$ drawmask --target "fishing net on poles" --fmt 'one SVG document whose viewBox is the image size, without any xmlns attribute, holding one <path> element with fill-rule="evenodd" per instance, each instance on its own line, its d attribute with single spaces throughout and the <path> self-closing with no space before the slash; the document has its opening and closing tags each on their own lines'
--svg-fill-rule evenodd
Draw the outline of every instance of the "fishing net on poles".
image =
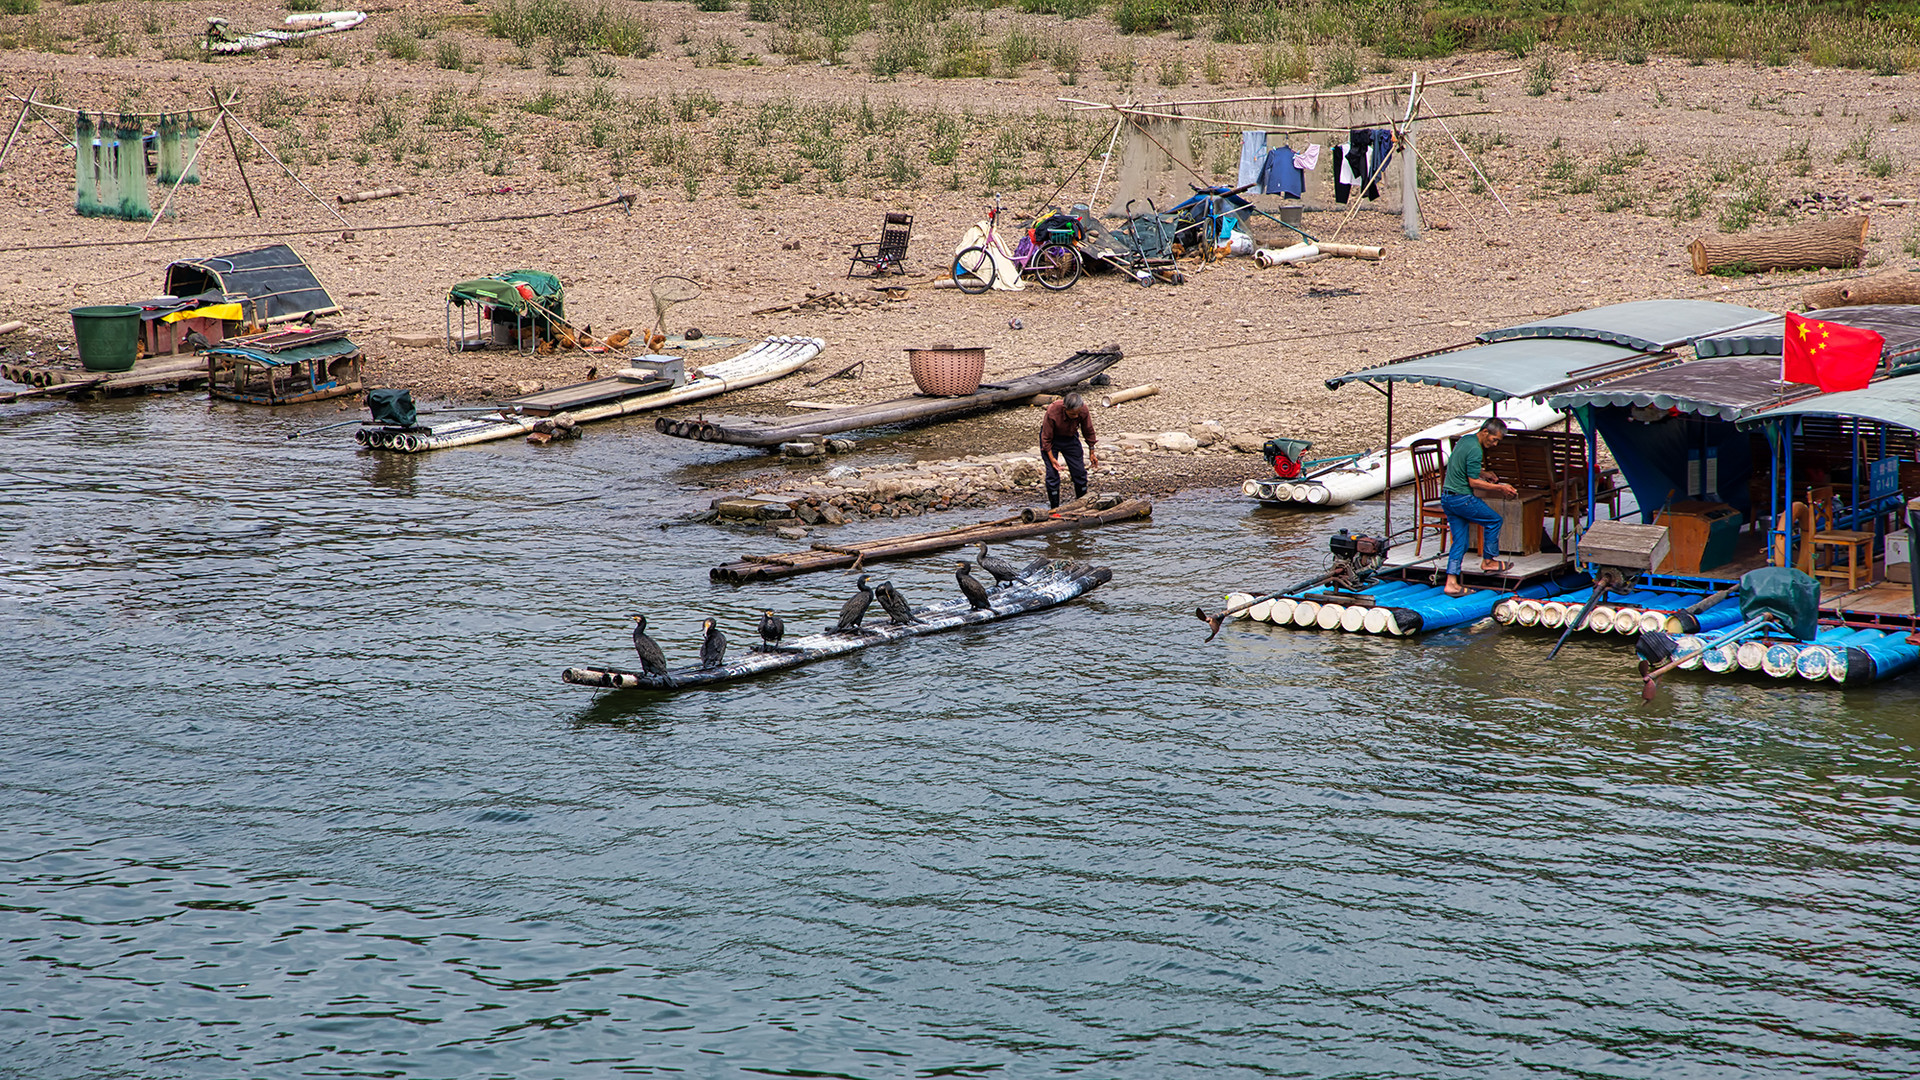
<svg viewBox="0 0 1920 1080">
<path fill-rule="evenodd" d="M 1151 198 L 1158 209 L 1163 210 L 1185 198 L 1191 189 L 1187 184 L 1196 177 L 1190 144 L 1190 135 L 1187 121 L 1148 117 L 1129 116 L 1124 131 L 1114 199 L 1107 211 L 1108 216 L 1125 215 L 1129 200 L 1142 200 L 1135 208 L 1135 213 L 1147 213 L 1146 199 Z"/>
<path fill-rule="evenodd" d="M 701 294 L 700 286 L 690 278 L 676 275 L 664 275 L 655 279 L 651 287 L 651 294 L 656 315 L 655 333 L 664 337 L 667 310 L 672 306 L 698 298 Z"/>
</svg>

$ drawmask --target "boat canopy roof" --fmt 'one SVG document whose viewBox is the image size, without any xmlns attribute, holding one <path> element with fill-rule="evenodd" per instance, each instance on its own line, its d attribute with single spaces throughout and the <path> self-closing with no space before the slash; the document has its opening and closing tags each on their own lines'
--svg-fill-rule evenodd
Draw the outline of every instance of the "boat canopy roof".
<svg viewBox="0 0 1920 1080">
<path fill-rule="evenodd" d="M 1781 363 L 1777 355 L 1731 355 L 1674 365 L 1613 380 L 1591 387 L 1555 394 L 1548 400 L 1553 409 L 1568 410 L 1585 407 L 1654 407 L 1731 421 L 1786 396 L 1811 392 L 1811 385 L 1779 382 Z"/>
<path fill-rule="evenodd" d="M 348 338 L 340 337 L 312 343 L 278 347 L 271 350 L 249 346 L 246 339 L 237 339 L 216 344 L 203 351 L 208 353 L 236 358 L 269 367 L 287 366 L 311 360 L 324 360 L 339 356 L 347 356 L 359 351 L 359 346 Z"/>
<path fill-rule="evenodd" d="M 1780 420 L 1804 416 L 1866 419 L 1920 431 L 1920 378 L 1908 376 L 1881 380 L 1860 389 L 1818 395 L 1743 417 L 1738 422 L 1740 427 L 1749 429 Z"/>
<path fill-rule="evenodd" d="M 1611 343 L 1649 352 L 1665 351 L 1704 337 L 1771 319 L 1778 325 L 1780 315 L 1754 308 L 1703 300 L 1656 299 L 1615 304 L 1485 332 L 1477 336 L 1487 342 L 1535 338 L 1564 338 Z"/>
<path fill-rule="evenodd" d="M 1886 343 L 1886 355 L 1893 356 L 1920 349 L 1920 305 L 1861 305 L 1805 312 L 1806 318 L 1872 330 L 1881 334 Z M 1779 356 L 1782 351 L 1784 320 L 1714 334 L 1695 342 L 1696 355 L 1703 358 L 1710 357 L 1753 355 Z"/>
<path fill-rule="evenodd" d="M 1332 390 L 1351 382 L 1386 383 L 1400 381 L 1447 387 L 1495 401 L 1515 398 L 1538 397 L 1588 379 L 1601 377 L 1633 358 L 1645 357 L 1648 363 L 1657 362 L 1642 349 L 1603 342 L 1563 338 L 1544 338 L 1501 341 L 1377 366 L 1328 379 L 1326 385 Z"/>
</svg>

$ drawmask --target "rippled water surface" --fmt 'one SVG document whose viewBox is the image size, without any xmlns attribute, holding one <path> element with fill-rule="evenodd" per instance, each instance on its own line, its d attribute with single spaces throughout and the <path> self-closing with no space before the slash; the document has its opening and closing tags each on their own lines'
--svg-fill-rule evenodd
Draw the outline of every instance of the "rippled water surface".
<svg viewBox="0 0 1920 1080">
<path fill-rule="evenodd" d="M 1114 583 L 1065 608 L 680 697 L 596 694 L 558 682 L 565 665 L 627 657 L 627 614 L 645 611 L 671 656 L 689 658 L 709 612 L 741 642 L 762 605 L 801 628 L 825 619 L 849 588 L 840 574 L 734 589 L 709 586 L 708 566 L 779 541 L 659 522 L 706 503 L 693 481 L 741 467 L 739 452 L 655 438 L 642 420 L 542 450 L 511 442 L 408 459 L 357 453 L 332 435 L 286 441 L 285 433 L 339 418 L 331 409 L 273 414 L 183 397 L 0 410 L 0 731 L 0 1075 L 11 1077 L 582 1077 L 628 1075 L 906 1077 L 1909 1077 L 1920 1071 L 1919 681 L 1842 691 L 1690 677 L 1646 707 L 1621 642 L 1578 639 L 1549 667 L 1542 638 L 1468 630 L 1411 642 L 1233 626 L 1209 644 L 1191 608 L 1228 588 L 1287 581 L 1320 565 L 1326 529 L 1376 521 L 1377 507 L 1317 519 L 1252 512 L 1224 495 L 1168 499 L 1152 523 L 1012 546 L 1112 565 Z M 951 590 L 945 556 L 884 567 L 911 600 Z"/>
</svg>

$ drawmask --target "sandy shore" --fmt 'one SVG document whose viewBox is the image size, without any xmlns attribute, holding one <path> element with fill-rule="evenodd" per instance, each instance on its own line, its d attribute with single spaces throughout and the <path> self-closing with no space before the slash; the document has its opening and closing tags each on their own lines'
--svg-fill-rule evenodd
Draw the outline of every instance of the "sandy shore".
<svg viewBox="0 0 1920 1080">
<path fill-rule="evenodd" d="M 1346 242 L 1386 245 L 1386 257 L 1262 271 L 1246 258 L 1190 265 L 1188 284 L 1141 289 L 1115 274 L 1091 275 L 1070 290 L 967 295 L 931 287 L 936 269 L 1001 179 L 1009 206 L 1036 203 L 1056 188 L 1100 124 L 1070 115 L 1060 95 L 1099 101 L 1245 94 L 1252 46 L 1120 36 L 1100 17 L 1067 22 L 995 9 L 980 17 L 986 40 L 1019 25 L 1046 41 L 1073 39 L 1087 62 L 1071 88 L 1043 64 L 1010 78 L 875 78 L 862 60 L 872 34 L 855 40 L 843 65 L 789 62 L 764 50 L 770 31 L 739 12 L 700 13 L 684 3 L 633 4 L 660 24 L 661 51 L 643 58 L 576 60 L 564 76 L 515 66 L 517 49 L 481 33 L 475 7 L 433 3 L 406 17 L 443 20 L 420 60 L 394 61 L 375 44 L 386 12 L 321 44 L 205 63 L 167 57 L 206 14 L 271 26 L 278 6 L 165 4 L 167 27 L 140 35 L 145 5 L 112 2 L 0 20 L 0 34 L 36 18 L 79 32 L 82 17 L 124 19 L 133 55 L 96 57 L 81 34 L 63 52 L 17 48 L 0 54 L 0 83 L 18 95 L 56 82 L 67 106 L 153 110 L 206 99 L 210 82 L 241 94 L 240 112 L 320 196 L 405 185 L 408 196 L 340 207 L 348 231 L 258 152 L 246 163 L 265 216 L 255 218 L 224 140 L 208 140 L 201 184 L 185 188 L 152 244 L 58 249 L 71 241 L 139 239 L 145 226 L 74 215 L 71 155 L 43 124 L 25 127 L 0 184 L 0 318 L 29 322 L 9 347 L 68 336 L 65 308 L 152 296 L 168 260 L 241 249 L 293 230 L 324 230 L 288 238 L 329 285 L 370 356 L 370 382 L 477 401 L 584 378 L 604 357 L 447 352 L 401 342 L 441 333 L 445 287 L 457 279 L 531 265 L 565 280 L 569 314 L 599 331 L 651 324 L 650 281 L 668 272 L 698 279 L 703 296 L 670 311 L 668 326 L 742 338 L 807 333 L 830 342 L 810 373 L 724 399 L 712 412 L 779 412 L 790 399 L 868 401 L 908 390 L 903 349 L 941 341 L 988 346 L 989 376 L 1046 366 L 1081 348 L 1115 340 L 1127 352 L 1114 381 L 1159 384 L 1161 395 L 1101 412 L 1102 430 L 1155 432 L 1215 419 L 1228 429 L 1307 437 L 1326 455 L 1378 444 L 1383 410 L 1366 389 L 1325 390 L 1328 375 L 1464 340 L 1486 328 L 1591 305 L 1655 297 L 1724 298 L 1780 311 L 1815 274 L 1728 279 L 1692 275 L 1683 249 L 1737 199 L 1765 203 L 1755 225 L 1776 227 L 1821 211 L 1788 202 L 1818 192 L 1873 216 L 1868 265 L 1911 266 L 1920 247 L 1920 212 L 1882 203 L 1915 194 L 1914 77 L 1657 58 L 1640 65 L 1559 55 L 1553 91 L 1531 96 L 1517 73 L 1434 90 L 1432 108 L 1486 114 L 1449 122 L 1493 182 L 1482 191 L 1441 130 L 1424 130 L 1434 186 L 1422 194 L 1430 228 L 1418 242 L 1401 236 L 1397 188 L 1349 214 L 1311 191 L 1305 228 Z M 877 299 L 863 280 L 845 281 L 849 246 L 873 237 L 887 209 L 911 211 L 916 230 L 902 299 L 840 309 L 753 314 L 827 289 Z M 1038 413 L 1016 408 L 917 434 L 918 455 L 996 452 L 1032 446 Z M 1172 455 L 1133 481 L 1140 490 L 1232 482 L 1260 463 L 1246 454 Z M 880 115 L 870 131 L 843 119 L 838 156 L 823 169 L 794 156 L 816 106 Z M 375 226 L 532 213 L 591 204 L 628 191 L 636 205 L 537 220 L 380 231 Z M 1400 395 L 1402 431 L 1463 411 L 1475 403 L 1447 390 Z M 1518 66 L 1503 55 L 1459 55 L 1421 67 L 1435 78 Z M 724 38 L 762 63 L 711 64 L 710 43 Z M 455 41 L 473 71 L 436 67 L 434 46 Z M 861 376 L 803 390 L 801 383 L 859 359 Z M 1194 74 L 1178 86 L 1148 83 L 1174 59 Z M 1125 50 L 1137 60 L 1131 83 L 1100 62 Z M 1200 78 L 1209 50 L 1231 75 L 1219 86 Z M 1092 177 L 1080 172 L 1059 201 L 1085 199 Z M 649 101 L 665 108 L 664 127 L 637 120 Z M 679 163 L 660 161 L 659 139 L 679 139 Z M 941 140 L 958 138 L 954 163 L 936 166 Z"/>
</svg>

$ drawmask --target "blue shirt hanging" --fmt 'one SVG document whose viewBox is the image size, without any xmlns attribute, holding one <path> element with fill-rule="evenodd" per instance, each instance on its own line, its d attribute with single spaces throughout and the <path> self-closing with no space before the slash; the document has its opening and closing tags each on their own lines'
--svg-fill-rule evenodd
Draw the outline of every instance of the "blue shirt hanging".
<svg viewBox="0 0 1920 1080">
<path fill-rule="evenodd" d="M 1304 175 L 1294 161 L 1294 154 L 1290 147 L 1283 145 L 1270 150 L 1258 178 L 1263 193 L 1300 197 L 1304 190 Z"/>
</svg>

